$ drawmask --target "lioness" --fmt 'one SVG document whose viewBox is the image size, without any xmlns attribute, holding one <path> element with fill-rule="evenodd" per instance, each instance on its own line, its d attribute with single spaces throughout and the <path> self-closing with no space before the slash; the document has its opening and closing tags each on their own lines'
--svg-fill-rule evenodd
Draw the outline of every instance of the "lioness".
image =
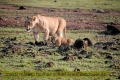
<svg viewBox="0 0 120 80">
<path fill-rule="evenodd" d="M 66 45 L 71 46 L 74 42 L 74 40 L 70 38 L 65 38 L 61 37 L 56 36 L 52 37 L 51 38 L 51 42 L 56 45 L 53 47 L 58 47 L 62 45 Z"/>
<path fill-rule="evenodd" d="M 66 37 L 66 22 L 63 18 L 59 17 L 50 17 L 42 16 L 38 14 L 38 15 L 32 17 L 34 18 L 31 19 L 27 18 L 26 22 L 25 20 L 25 25 L 24 25 L 27 31 L 30 32 L 31 28 L 32 29 L 35 41 L 35 43 L 37 43 L 39 38 L 39 32 L 43 32 L 44 34 L 44 38 L 43 38 L 45 41 L 48 40 L 48 37 L 54 35 L 56 33 L 59 37 L 63 37 L 63 34 L 62 34 L 64 31 L 64 37 Z"/>
</svg>

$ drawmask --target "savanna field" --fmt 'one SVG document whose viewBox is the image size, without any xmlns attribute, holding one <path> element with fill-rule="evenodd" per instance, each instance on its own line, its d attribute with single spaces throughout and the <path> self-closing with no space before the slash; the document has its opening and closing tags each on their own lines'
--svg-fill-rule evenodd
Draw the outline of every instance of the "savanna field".
<svg viewBox="0 0 120 80">
<path fill-rule="evenodd" d="M 100 2 L 97 0 L 41 0 L 3 0 L 5 1 L 0 1 L 0 80 L 119 80 L 120 78 L 120 30 L 120 0 L 101 0 Z M 59 47 L 54 48 L 51 46 L 46 46 L 42 44 L 38 45 L 34 45 L 34 38 L 32 32 L 27 32 L 24 27 L 24 23 L 26 19 L 27 16 L 31 17 L 35 15 L 40 14 L 46 16 L 57 16 L 62 17 L 66 20 L 67 24 L 67 31 L 66 36 L 73 39 L 74 41 L 78 39 L 79 38 L 81 39 L 88 38 L 92 41 L 93 45 L 94 46 L 88 46 L 87 49 L 82 49 L 78 50 L 71 48 L 70 49 L 58 48 Z M 63 77 L 58 75 L 50 77 L 53 73 L 57 74 L 58 72 L 62 72 L 63 76 Z M 40 33 L 39 37 L 39 41 L 42 42 L 43 40 L 43 33 Z M 13 73 L 15 72 L 21 73 L 19 71 L 23 72 L 27 72 L 21 76 Z M 34 72 L 40 73 L 40 76 L 36 76 L 35 77 Z M 72 72 L 78 76 L 72 75 L 67 75 Z M 80 76 L 78 74 L 87 72 L 84 75 Z M 7 72 L 12 72 L 8 75 Z M 99 73 L 103 74 L 98 76 L 97 74 L 101 74 Z M 46 73 L 50 73 L 49 75 L 45 74 Z M 64 73 L 68 74 L 66 75 L 66 77 Z M 113 27 L 115 28 L 111 28 L 111 26 Z"/>
</svg>

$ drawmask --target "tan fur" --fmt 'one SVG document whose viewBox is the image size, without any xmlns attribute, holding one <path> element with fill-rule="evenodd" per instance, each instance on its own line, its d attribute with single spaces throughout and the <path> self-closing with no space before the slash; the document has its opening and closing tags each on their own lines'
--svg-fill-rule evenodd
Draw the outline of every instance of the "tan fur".
<svg viewBox="0 0 120 80">
<path fill-rule="evenodd" d="M 87 50 L 87 46 L 93 46 L 93 45 L 92 41 L 88 38 L 84 38 L 83 41 L 84 45 L 82 46 L 86 49 L 84 50 Z"/>
<path fill-rule="evenodd" d="M 83 40 L 84 45 L 83 46 L 84 49 L 87 50 L 88 42 L 89 41 Z"/>
<path fill-rule="evenodd" d="M 48 37 L 53 35 L 56 34 L 58 35 L 56 36 L 63 37 L 62 33 L 64 32 L 64 37 L 66 37 L 66 22 L 63 18 L 59 17 L 49 17 L 38 15 L 35 16 L 34 15 L 32 19 L 30 19 L 28 18 L 25 22 L 25 27 L 28 32 L 32 29 L 35 41 L 38 41 L 39 37 L 39 32 L 43 32 L 44 34 L 44 38 L 42 39 L 47 40 L 48 40 Z"/>
<path fill-rule="evenodd" d="M 55 42 L 55 47 L 58 47 L 62 45 L 68 45 L 69 46 L 73 44 L 74 42 L 74 40 L 70 38 L 64 38 L 55 36 L 51 38 L 51 40 L 54 44 Z"/>
<path fill-rule="evenodd" d="M 52 44 L 51 38 L 50 37 L 47 41 L 47 46 L 51 46 Z"/>
</svg>

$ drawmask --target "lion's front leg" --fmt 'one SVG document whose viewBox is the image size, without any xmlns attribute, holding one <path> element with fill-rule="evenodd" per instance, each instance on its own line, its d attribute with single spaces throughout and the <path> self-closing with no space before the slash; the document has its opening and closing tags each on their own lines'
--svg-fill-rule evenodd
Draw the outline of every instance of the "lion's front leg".
<svg viewBox="0 0 120 80">
<path fill-rule="evenodd" d="M 84 46 L 83 46 L 85 50 L 87 50 L 88 42 L 86 41 L 84 41 Z"/>
<path fill-rule="evenodd" d="M 40 44 L 38 43 L 39 37 L 39 33 L 37 32 L 33 32 L 35 43 L 36 45 Z"/>
<path fill-rule="evenodd" d="M 57 39 L 56 41 L 55 39 L 55 47 L 57 47 L 61 46 L 61 39 Z"/>
</svg>

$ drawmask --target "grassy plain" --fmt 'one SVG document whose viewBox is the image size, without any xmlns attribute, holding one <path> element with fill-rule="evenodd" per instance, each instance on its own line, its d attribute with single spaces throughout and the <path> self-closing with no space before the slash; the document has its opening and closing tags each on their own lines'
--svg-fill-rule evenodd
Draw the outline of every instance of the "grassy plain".
<svg viewBox="0 0 120 80">
<path fill-rule="evenodd" d="M 7 28 L 0 28 L 0 55 L 6 54 L 3 59 L 1 56 L 0 61 L 0 70 L 3 71 L 43 71 L 54 71 L 58 70 L 67 71 L 74 71 L 75 67 L 76 68 L 80 69 L 80 71 L 109 71 L 111 76 L 110 76 L 112 80 L 115 80 L 117 75 L 119 75 L 119 71 L 110 67 L 110 65 L 112 65 L 113 64 L 109 58 L 107 60 L 106 55 L 107 53 L 112 55 L 113 57 L 112 61 L 117 60 L 118 60 L 118 61 L 113 63 L 118 66 L 119 62 L 119 60 L 120 55 L 116 56 L 116 54 L 119 54 L 119 51 L 113 51 L 113 50 L 109 52 L 108 50 L 98 49 L 97 49 L 94 47 L 88 47 L 88 52 L 92 52 L 93 54 L 91 58 L 85 58 L 86 54 L 80 54 L 81 51 L 77 51 L 77 54 L 83 58 L 79 60 L 78 56 L 75 56 L 75 60 L 70 60 L 66 61 L 62 60 L 65 56 L 61 55 L 61 53 L 56 52 L 57 50 L 57 48 L 53 49 L 52 47 L 44 46 L 36 46 L 28 44 L 30 42 L 34 42 L 34 41 L 32 33 L 33 32 L 27 33 L 24 28 L 17 28 L 11 27 Z M 104 34 L 98 34 L 102 31 L 92 30 L 68 30 L 67 32 L 67 36 L 72 38 L 75 40 L 79 38 L 83 39 L 83 38 L 87 37 L 91 39 L 95 45 L 96 42 L 109 42 L 113 40 L 112 38 L 119 38 L 119 35 L 114 36 L 110 35 L 107 36 L 107 40 L 105 40 L 106 38 Z M 11 46 L 8 44 L 13 44 L 18 45 L 22 47 L 22 51 L 21 49 L 20 52 L 14 51 L 16 52 L 12 52 L 11 53 L 12 49 L 8 47 Z M 75 79 L 81 79 L 86 80 L 95 79 L 100 80 L 105 79 L 110 77 L 97 78 L 93 77 L 90 77 L 90 78 L 86 76 L 82 78 L 77 78 Z M 54 62 L 54 66 L 49 68 L 50 67 L 46 67 L 46 64 L 49 62 Z M 36 78 L 26 78 L 26 77 L 22 79 L 26 79 L 25 80 L 35 79 L 39 80 L 40 77 Z M 74 50 L 70 50 L 66 53 L 71 54 L 75 53 L 75 51 Z M 56 78 L 43 78 L 43 80 L 52 79 L 58 79 Z M 75 78 L 64 78 L 66 80 L 71 79 L 69 80 L 74 80 Z M 40 35 L 40 42 L 42 39 L 42 32 Z M 31 52 L 37 56 L 35 56 L 31 55 L 29 52 Z M 41 51 L 40 51 L 38 50 L 42 48 L 45 50 Z M 14 41 L 13 39 L 16 37 L 16 38 Z M 44 54 L 47 56 L 42 56 Z M 108 61 L 108 63 L 106 63 L 104 62 Z M 25 54 L 24 56 L 21 54 Z M 6 50 L 6 51 L 3 50 L 7 49 Z M 38 61 L 42 60 L 41 61 L 41 62 Z M 27 52 L 28 54 L 25 53 Z M 3 79 L 2 77 L 1 79 Z M 46 51 L 48 52 L 45 52 Z M 50 53 L 52 54 L 49 54 Z M 112 74 L 113 73 L 115 74 Z M 63 77 L 62 79 L 63 80 Z"/>
<path fill-rule="evenodd" d="M 109 78 L 112 80 L 117 80 L 120 74 L 120 58 L 119 60 L 120 54 L 120 42 L 119 40 L 118 45 L 116 45 L 110 46 L 113 48 L 110 50 L 101 48 L 101 45 L 97 48 L 93 46 L 94 47 L 88 47 L 87 52 L 92 52 L 92 55 L 93 54 L 91 58 L 86 58 L 87 53 L 81 54 L 79 53 L 82 51 L 78 51 L 70 50 L 66 54 L 77 53 L 77 56 L 75 56 L 75 60 L 70 60 L 66 61 L 62 60 L 65 56 L 64 56 L 57 52 L 57 48 L 53 49 L 52 47 L 44 46 L 35 46 L 31 44 L 35 41 L 34 40 L 32 33 L 33 32 L 27 33 L 24 28 L 8 26 L 9 27 L 2 28 L 4 27 L 0 27 L 0 72 L 5 71 L 11 71 L 9 70 L 15 71 L 19 71 L 17 70 L 24 71 L 53 71 L 74 71 L 75 69 L 76 68 L 81 70 L 79 71 L 109 71 L 110 73 L 110 77 L 97 78 L 91 77 L 90 78 L 86 76 L 82 78 L 63 78 L 65 79 L 59 78 L 42 78 L 42 80 L 58 80 L 56 79 L 63 80 L 104 80 Z M 23 11 L 25 10 L 0 9 L 0 16 L 4 17 L 5 16 L 12 18 L 17 18 L 19 21 L 19 15 L 22 19 L 22 17 L 31 16 L 36 13 L 39 13 L 39 9 L 38 11 L 37 7 L 58 8 L 61 10 L 63 9 L 61 8 L 77 9 L 75 8 L 86 9 L 90 9 L 88 10 L 96 9 L 101 10 L 106 9 L 112 11 L 116 10 L 120 11 L 120 0 L 99 0 L 101 1 L 95 0 L 57 0 L 57 2 L 54 2 L 54 0 L 0 0 L 0 4 L 13 4 L 20 6 L 27 6 L 31 7 L 31 12 Z M 103 31 L 99 30 L 88 30 L 82 29 L 80 30 L 67 30 L 67 37 L 73 38 L 75 40 L 79 38 L 83 39 L 83 38 L 87 37 L 91 39 L 93 43 L 94 44 L 98 42 L 108 43 L 110 42 L 114 42 L 114 39 L 118 39 L 120 40 L 120 35 L 107 35 L 100 33 Z M 94 13 L 96 14 L 96 18 L 104 22 L 111 22 L 116 19 L 119 21 L 120 19 L 119 15 L 115 16 L 116 17 L 104 15 L 99 13 Z M 74 13 L 69 15 L 63 13 L 58 15 L 58 14 L 47 13 L 41 12 L 44 15 L 50 15 L 54 16 L 55 15 L 64 17 L 67 19 L 71 17 L 76 18 Z M 18 79 L 10 79 L 13 80 L 41 80 L 41 78 L 19 78 L 18 76 Z M 12 44 L 16 45 L 20 47 L 20 50 L 16 51 L 11 50 L 15 48 L 9 48 L 11 43 Z M 81 15 L 76 17 L 83 21 L 90 18 L 82 14 L 80 11 Z M 55 63 L 53 67 L 46 67 L 47 62 L 51 62 Z M 0 75 L 0 80 L 11 80 L 9 79 L 5 79 Z M 38 40 L 42 41 L 43 34 L 40 34 L 40 39 Z M 77 58 L 80 56 L 82 59 Z M 32 11 L 32 7 L 35 7 Z M 91 18 L 95 18 L 93 17 L 92 17 L 88 14 Z M 112 56 L 112 58 L 107 56 Z M 39 50 L 42 49 L 44 50 Z"/>
</svg>

